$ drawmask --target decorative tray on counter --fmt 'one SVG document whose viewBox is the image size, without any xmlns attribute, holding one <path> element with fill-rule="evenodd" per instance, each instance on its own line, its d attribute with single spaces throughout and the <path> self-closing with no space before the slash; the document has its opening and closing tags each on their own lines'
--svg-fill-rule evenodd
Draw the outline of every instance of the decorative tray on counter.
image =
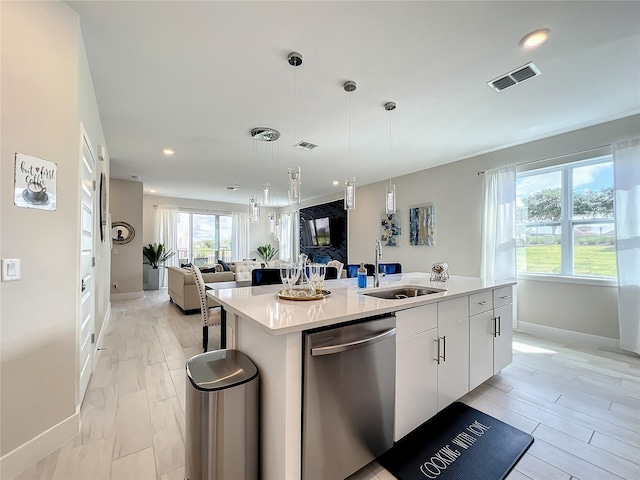
<svg viewBox="0 0 640 480">
<path fill-rule="evenodd" d="M 299 301 L 304 301 L 319 300 L 325 298 L 332 293 L 327 290 L 322 290 L 315 293 L 317 294 L 310 296 L 307 290 L 299 289 L 294 289 L 292 290 L 281 290 L 276 293 L 277 297 L 281 299 Z"/>
</svg>

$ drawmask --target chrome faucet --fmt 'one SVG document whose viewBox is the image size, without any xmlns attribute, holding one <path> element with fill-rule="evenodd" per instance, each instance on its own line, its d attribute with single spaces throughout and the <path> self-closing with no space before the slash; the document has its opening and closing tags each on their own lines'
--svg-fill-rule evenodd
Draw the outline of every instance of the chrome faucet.
<svg viewBox="0 0 640 480">
<path fill-rule="evenodd" d="M 379 261 L 382 257 L 382 245 L 380 239 L 375 240 L 375 246 L 374 261 L 375 265 L 374 272 L 374 287 L 379 287 Z"/>
</svg>

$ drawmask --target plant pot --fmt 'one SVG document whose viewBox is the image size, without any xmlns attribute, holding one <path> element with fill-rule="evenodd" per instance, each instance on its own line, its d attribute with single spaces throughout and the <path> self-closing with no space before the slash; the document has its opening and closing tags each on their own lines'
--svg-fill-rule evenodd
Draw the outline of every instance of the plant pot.
<svg viewBox="0 0 640 480">
<path fill-rule="evenodd" d="M 148 276 L 147 289 L 150 290 L 158 290 L 160 287 L 159 283 L 160 283 L 160 268 L 149 268 L 148 272 Z"/>
</svg>

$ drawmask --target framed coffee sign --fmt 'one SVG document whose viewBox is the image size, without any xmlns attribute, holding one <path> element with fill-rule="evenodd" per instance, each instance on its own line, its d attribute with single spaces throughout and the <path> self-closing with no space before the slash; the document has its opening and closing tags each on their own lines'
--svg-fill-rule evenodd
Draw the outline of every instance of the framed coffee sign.
<svg viewBox="0 0 640 480">
<path fill-rule="evenodd" d="M 16 152 L 15 156 L 14 175 L 14 204 L 19 207 L 40 209 L 47 210 L 56 210 L 57 190 L 57 164 L 53 162 L 45 160 L 32 156 Z"/>
</svg>

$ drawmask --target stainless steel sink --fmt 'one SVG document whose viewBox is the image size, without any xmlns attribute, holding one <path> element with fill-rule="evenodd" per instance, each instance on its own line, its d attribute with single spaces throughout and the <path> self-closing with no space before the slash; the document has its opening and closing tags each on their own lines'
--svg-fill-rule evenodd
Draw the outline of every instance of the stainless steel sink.
<svg viewBox="0 0 640 480">
<path fill-rule="evenodd" d="M 378 298 L 395 300 L 398 299 L 404 299 L 439 293 L 446 291 L 446 290 L 428 287 L 414 286 L 403 286 L 390 289 L 378 290 L 367 292 L 362 292 L 363 295 L 372 296 Z"/>
</svg>

